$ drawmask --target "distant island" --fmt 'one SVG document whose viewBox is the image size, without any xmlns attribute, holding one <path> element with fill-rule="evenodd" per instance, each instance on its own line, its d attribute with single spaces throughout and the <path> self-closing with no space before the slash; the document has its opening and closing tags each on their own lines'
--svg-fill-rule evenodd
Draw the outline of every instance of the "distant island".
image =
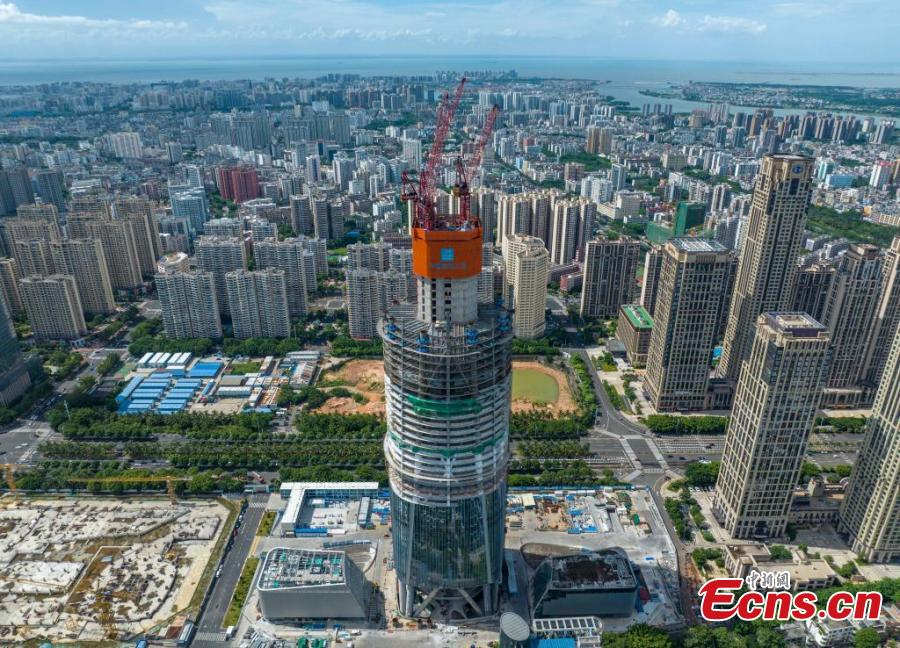
<svg viewBox="0 0 900 648">
<path fill-rule="evenodd" d="M 766 83 L 702 82 L 691 82 L 664 90 L 653 90 L 643 89 L 639 91 L 642 95 L 660 98 L 679 98 L 691 101 L 716 103 L 720 102 L 764 108 L 813 110 L 818 111 L 824 110 L 868 113 L 896 117 L 900 117 L 900 88 L 862 88 L 846 86 L 797 85 Z"/>
</svg>

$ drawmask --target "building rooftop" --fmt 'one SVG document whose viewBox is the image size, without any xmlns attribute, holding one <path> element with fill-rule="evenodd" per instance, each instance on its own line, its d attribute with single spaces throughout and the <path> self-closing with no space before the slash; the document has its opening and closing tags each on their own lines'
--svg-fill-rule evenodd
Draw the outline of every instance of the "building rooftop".
<svg viewBox="0 0 900 648">
<path fill-rule="evenodd" d="M 766 324 L 776 331 L 790 335 L 794 337 L 816 337 L 827 332 L 827 328 L 808 314 L 804 312 L 769 312 L 761 314 Z"/>
<path fill-rule="evenodd" d="M 668 240 L 668 243 L 681 251 L 697 253 L 716 253 L 727 252 L 727 248 L 716 240 L 710 239 L 691 237 L 679 237 Z"/>
<path fill-rule="evenodd" d="M 565 589 L 615 589 L 636 587 L 637 583 L 634 573 L 626 554 L 622 550 L 611 549 L 591 553 L 579 554 L 555 558 L 548 558 L 553 568 L 553 587 Z"/>
<path fill-rule="evenodd" d="M 293 549 L 279 547 L 269 551 L 259 579 L 258 587 L 262 590 L 267 590 L 341 584 L 345 582 L 345 553 L 340 551 Z"/>
<path fill-rule="evenodd" d="M 632 304 L 626 304 L 621 307 L 622 311 L 633 328 L 637 329 L 647 330 L 652 328 L 653 324 L 653 320 L 649 313 L 640 305 Z"/>
</svg>

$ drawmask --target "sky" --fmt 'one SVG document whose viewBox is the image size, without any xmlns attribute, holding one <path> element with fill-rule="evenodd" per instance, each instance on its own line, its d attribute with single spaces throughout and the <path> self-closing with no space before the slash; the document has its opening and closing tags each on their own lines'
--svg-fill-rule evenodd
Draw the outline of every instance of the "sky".
<svg viewBox="0 0 900 648">
<path fill-rule="evenodd" d="M 900 12 L 891 7 L 896 0 L 701 0 L 129 0 L 0 0 L 0 60 L 47 58 L 94 59 L 202 57 L 207 58 L 330 55 L 499 55 L 584 56 L 664 60 L 868 63 L 882 65 L 900 61 Z"/>
</svg>

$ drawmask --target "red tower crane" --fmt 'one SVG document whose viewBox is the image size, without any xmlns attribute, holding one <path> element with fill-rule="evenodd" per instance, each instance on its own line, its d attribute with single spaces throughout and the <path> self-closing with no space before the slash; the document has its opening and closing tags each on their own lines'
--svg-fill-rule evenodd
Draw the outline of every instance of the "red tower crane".
<svg viewBox="0 0 900 648">
<path fill-rule="evenodd" d="M 458 219 L 460 224 L 467 222 L 472 218 L 470 210 L 471 200 L 471 182 L 477 173 L 481 163 L 484 149 L 492 134 L 495 122 L 500 110 L 498 106 L 494 105 L 485 118 L 485 122 L 481 132 L 476 140 L 474 151 L 467 165 L 463 164 L 461 156 L 456 162 L 457 182 L 453 189 L 460 200 L 460 206 Z"/>
<path fill-rule="evenodd" d="M 438 226 L 435 195 L 436 185 L 436 172 L 443 153 L 444 145 L 462 96 L 467 79 L 463 76 L 452 98 L 445 92 L 436 112 L 436 124 L 433 142 L 423 169 L 418 175 L 418 184 L 405 170 L 402 175 L 402 200 L 413 201 L 415 208 L 414 227 L 431 230 Z"/>
</svg>

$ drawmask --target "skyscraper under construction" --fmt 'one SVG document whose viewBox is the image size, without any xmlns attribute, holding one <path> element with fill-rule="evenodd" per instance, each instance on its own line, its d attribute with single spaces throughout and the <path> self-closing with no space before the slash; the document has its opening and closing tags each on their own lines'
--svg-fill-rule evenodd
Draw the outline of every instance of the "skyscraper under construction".
<svg viewBox="0 0 900 648">
<path fill-rule="evenodd" d="M 417 282 L 417 302 L 389 308 L 379 327 L 384 344 L 385 395 L 387 422 L 385 449 L 391 492 L 393 542 L 400 614 L 412 617 L 430 613 L 461 621 L 495 614 L 502 571 L 511 378 L 511 326 L 509 313 L 502 308 L 478 303 L 478 278 L 481 270 L 482 230 L 480 222 L 468 210 L 469 195 L 465 169 L 458 163 L 459 184 L 453 190 L 461 199 L 460 215 L 437 215 L 429 183 L 435 157 L 430 157 L 416 187 L 407 180 L 406 197 L 414 204 L 413 269 Z M 438 151 L 455 107 L 446 98 L 439 112 L 435 147 Z"/>
</svg>

